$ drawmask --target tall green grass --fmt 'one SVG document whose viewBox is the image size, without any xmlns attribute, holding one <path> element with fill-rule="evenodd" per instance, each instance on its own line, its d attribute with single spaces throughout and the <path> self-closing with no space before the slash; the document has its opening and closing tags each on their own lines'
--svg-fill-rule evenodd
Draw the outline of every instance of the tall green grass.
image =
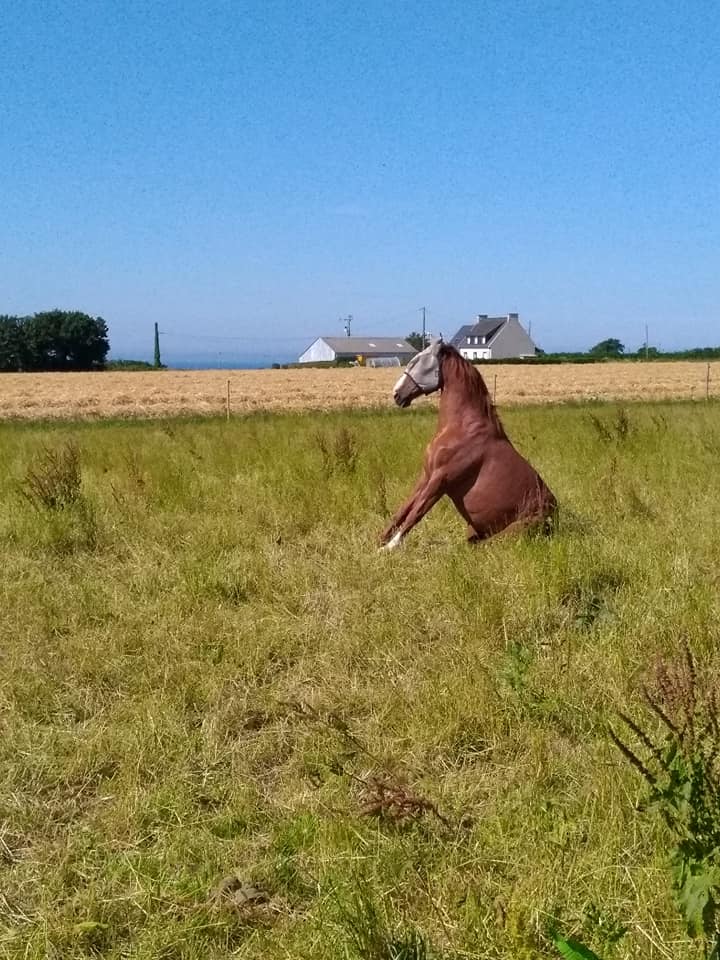
<svg viewBox="0 0 720 960">
<path fill-rule="evenodd" d="M 554 540 L 512 539 L 469 548 L 453 507 L 440 503 L 394 555 L 376 552 L 376 536 L 414 480 L 435 420 L 432 410 L 251 417 L 243 420 L 0 426 L 0 723 L 0 956 L 23 958 L 333 958 L 552 958 L 558 931 L 608 958 L 699 957 L 672 902 L 666 826 L 636 811 L 644 786 L 608 739 L 607 728 L 620 711 L 632 715 L 641 700 L 640 679 L 659 657 L 672 657 L 687 643 L 709 668 L 717 664 L 720 470 L 720 409 L 713 403 L 516 409 L 505 415 L 507 430 L 559 497 L 563 519 Z M 68 470 L 59 500 L 38 495 L 53 468 Z"/>
</svg>

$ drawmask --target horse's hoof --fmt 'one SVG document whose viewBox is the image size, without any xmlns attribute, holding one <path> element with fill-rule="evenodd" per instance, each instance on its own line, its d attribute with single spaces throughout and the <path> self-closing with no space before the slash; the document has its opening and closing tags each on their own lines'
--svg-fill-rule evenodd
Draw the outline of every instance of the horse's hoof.
<svg viewBox="0 0 720 960">
<path fill-rule="evenodd" d="M 400 533 L 396 533 L 388 542 L 379 548 L 379 551 L 390 551 L 396 548 L 400 543 L 402 538 Z"/>
</svg>

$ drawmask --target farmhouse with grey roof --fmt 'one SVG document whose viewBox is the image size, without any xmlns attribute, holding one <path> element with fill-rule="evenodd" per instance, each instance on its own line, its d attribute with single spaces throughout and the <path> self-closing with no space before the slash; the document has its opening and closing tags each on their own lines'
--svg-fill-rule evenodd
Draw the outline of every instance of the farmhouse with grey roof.
<svg viewBox="0 0 720 960">
<path fill-rule="evenodd" d="M 536 346 L 521 324 L 517 313 L 509 313 L 505 316 L 493 317 L 478 315 L 474 323 L 462 326 L 453 337 L 450 342 L 466 359 L 475 360 L 503 359 L 536 356 Z"/>
<path fill-rule="evenodd" d="M 359 358 L 368 359 L 398 359 L 401 365 L 407 363 L 417 351 L 402 337 L 331 337 L 327 336 L 316 339 L 300 356 L 298 362 L 330 362 L 340 360 L 355 361 Z"/>
</svg>

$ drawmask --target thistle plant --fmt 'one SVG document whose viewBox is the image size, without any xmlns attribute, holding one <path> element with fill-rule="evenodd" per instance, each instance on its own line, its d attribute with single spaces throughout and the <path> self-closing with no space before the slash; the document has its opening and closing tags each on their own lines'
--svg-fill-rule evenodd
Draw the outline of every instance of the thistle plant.
<svg viewBox="0 0 720 960">
<path fill-rule="evenodd" d="M 611 737 L 620 751 L 648 785 L 649 793 L 646 809 L 660 815 L 671 833 L 673 844 L 670 855 L 674 893 L 689 934 L 700 943 L 706 958 L 716 960 L 720 957 L 720 715 L 716 688 L 699 670 L 689 646 L 685 645 L 683 658 L 676 662 L 659 661 L 650 683 L 643 687 L 644 703 L 649 714 L 655 718 L 657 732 L 648 732 L 648 725 L 643 726 L 624 713 L 620 717 L 636 741 L 633 746 L 611 728 Z"/>
</svg>

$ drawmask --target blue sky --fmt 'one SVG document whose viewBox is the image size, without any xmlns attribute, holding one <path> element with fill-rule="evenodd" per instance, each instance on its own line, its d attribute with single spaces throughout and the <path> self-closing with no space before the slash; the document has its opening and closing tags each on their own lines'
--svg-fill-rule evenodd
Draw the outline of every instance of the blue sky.
<svg viewBox="0 0 720 960">
<path fill-rule="evenodd" d="M 427 305 L 429 329 L 449 335 L 475 314 L 518 311 L 545 349 L 584 348 L 609 335 L 634 348 L 642 342 L 647 322 L 651 341 L 666 349 L 720 341 L 720 9 L 714 2 L 570 2 L 328 2 L 15 2 L 1 13 L 0 91 L 1 209 L 0 312 L 27 313 L 56 306 L 101 314 L 108 320 L 114 356 L 152 356 L 152 321 L 160 322 L 166 356 L 221 352 L 283 359 L 296 354 L 318 333 L 342 333 L 339 317 L 354 314 L 354 333 L 397 334 L 419 327 L 419 307 Z"/>
</svg>

